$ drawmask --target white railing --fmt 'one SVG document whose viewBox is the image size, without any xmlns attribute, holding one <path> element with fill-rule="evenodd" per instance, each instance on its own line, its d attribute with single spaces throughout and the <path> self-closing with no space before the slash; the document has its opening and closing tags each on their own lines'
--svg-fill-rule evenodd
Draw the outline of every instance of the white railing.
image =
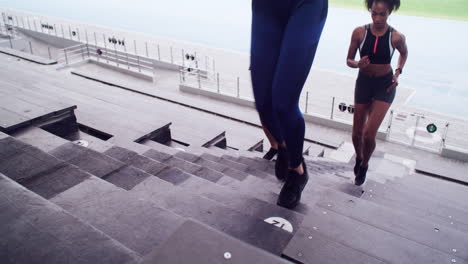
<svg viewBox="0 0 468 264">
<path fill-rule="evenodd" d="M 450 146 L 454 146 L 468 151 L 468 123 L 461 121 L 449 121 L 421 114 L 398 111 L 391 109 L 387 114 L 382 124 L 381 128 L 386 131 L 388 140 L 423 149 L 435 152 L 439 152 L 445 147 Z M 235 77 L 217 74 L 205 76 L 202 72 L 195 68 L 181 68 L 180 73 L 180 81 L 182 85 L 236 98 L 247 100 L 253 102 L 254 100 L 251 82 Z M 353 119 L 354 107 L 352 98 L 343 98 L 334 96 L 322 95 L 316 92 L 312 92 L 304 91 L 300 97 L 299 102 L 300 108 L 304 114 L 309 114 L 349 124 L 352 124 Z"/>
</svg>

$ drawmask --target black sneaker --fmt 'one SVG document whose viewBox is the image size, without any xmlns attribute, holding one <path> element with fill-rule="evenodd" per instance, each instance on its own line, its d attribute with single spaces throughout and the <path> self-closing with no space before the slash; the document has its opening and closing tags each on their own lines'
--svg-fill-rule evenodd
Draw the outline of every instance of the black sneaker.
<svg viewBox="0 0 468 264">
<path fill-rule="evenodd" d="M 356 158 L 356 163 L 354 167 L 354 175 L 357 176 L 359 172 L 360 167 L 362 160 Z"/>
<path fill-rule="evenodd" d="M 302 162 L 304 169 L 304 174 L 300 175 L 294 170 L 289 170 L 289 174 L 283 187 L 280 193 L 278 198 L 277 205 L 290 209 L 292 209 L 298 205 L 300 201 L 302 192 L 307 183 L 309 178 L 308 173 L 305 162 Z"/>
<path fill-rule="evenodd" d="M 263 156 L 263 159 L 269 160 L 273 160 L 272 159 L 278 152 L 278 150 L 273 148 L 270 148 L 268 152 Z"/>
<path fill-rule="evenodd" d="M 275 174 L 279 181 L 285 181 L 288 175 L 288 168 L 289 164 L 288 153 L 286 148 L 279 147 L 276 159 L 275 166 Z"/>
<path fill-rule="evenodd" d="M 359 172 L 355 178 L 355 185 L 360 186 L 364 183 L 366 179 L 366 175 L 368 168 L 369 167 L 363 167 L 359 166 Z"/>
</svg>

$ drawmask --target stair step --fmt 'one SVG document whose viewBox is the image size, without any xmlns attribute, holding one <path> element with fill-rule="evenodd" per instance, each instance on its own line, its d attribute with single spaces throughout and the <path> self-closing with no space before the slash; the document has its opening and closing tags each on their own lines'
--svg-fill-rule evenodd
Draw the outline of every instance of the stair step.
<svg viewBox="0 0 468 264">
<path fill-rule="evenodd" d="M 384 264 L 386 262 L 365 253 L 342 244 L 332 239 L 309 227 L 301 227 L 283 252 L 284 257 L 297 263 L 312 264 L 316 263 L 331 264 L 341 263 L 356 264 Z"/>
<path fill-rule="evenodd" d="M 323 236 L 327 237 L 343 245 L 354 249 L 378 259 L 391 263 L 451 263 L 452 260 L 458 263 L 466 263 L 463 259 L 456 257 L 450 255 L 413 241 L 375 227 L 336 213 L 330 210 L 317 207 L 309 213 L 303 223 L 303 227 L 307 230 L 314 230 Z"/>
<path fill-rule="evenodd" d="M 243 241 L 266 250 L 275 254 L 279 255 L 292 237 L 291 234 L 267 223 L 257 218 L 235 211 L 209 199 L 202 197 L 191 192 L 171 189 L 161 186 L 159 180 L 152 177 L 146 180 L 134 188 L 131 192 L 141 199 L 152 202 L 158 206 L 168 209 L 181 216 L 195 219 L 211 226 Z"/>
<path fill-rule="evenodd" d="M 0 140 L 0 172 L 6 175 L 10 178 L 16 181 L 24 181 L 38 175 L 52 171 L 64 166 L 63 161 L 57 159 L 38 149 L 11 137 Z"/>
<path fill-rule="evenodd" d="M 321 200 L 317 202 L 317 206 L 321 207 L 326 209 L 389 232 L 441 251 L 453 256 L 468 260 L 468 243 L 468 234 L 448 227 L 444 227 L 430 222 L 426 219 L 417 217 L 364 200 L 356 199 L 338 192 L 333 192 L 327 191 L 323 196 Z"/>
<path fill-rule="evenodd" d="M 108 235 L 135 251 L 142 255 L 147 254 L 160 245 L 184 222 L 183 218 L 164 209 L 162 209 L 147 201 L 135 199 L 126 191 L 98 178 L 93 176 L 79 184 L 58 195 L 51 199 L 51 201 L 83 220 L 101 230 Z"/>
<path fill-rule="evenodd" d="M 60 159 L 65 161 L 78 167 L 82 170 L 101 178 L 113 172 L 122 168 L 125 164 L 116 160 L 96 151 L 77 145 L 73 143 L 67 143 L 49 152 L 52 155 Z"/>
<path fill-rule="evenodd" d="M 163 163 L 169 166 L 178 168 L 189 173 L 213 182 L 217 182 L 220 179 L 226 175 L 221 173 L 205 167 L 200 166 L 194 163 L 188 162 L 175 156 L 165 154 L 156 150 L 152 149 L 142 154 L 143 155 Z"/>
<path fill-rule="evenodd" d="M 111 264 L 118 263 L 124 264 L 137 263 L 141 260 L 139 255 L 95 228 L 73 216 L 61 208 L 33 193 L 4 176 L 0 174 L 0 231 L 2 235 L 0 239 L 0 255 L 3 263 L 107 263 Z"/>
<path fill-rule="evenodd" d="M 463 232 L 468 233 L 468 226 L 466 223 L 468 219 L 466 218 L 460 218 L 460 214 L 455 210 L 444 208 L 439 209 L 439 208 L 433 206 L 430 202 L 426 201 L 419 202 L 417 203 L 409 201 L 404 202 L 395 200 L 391 197 L 384 197 L 374 193 L 365 192 L 361 198 L 365 200 L 371 201 L 380 205 L 404 212 L 410 215 L 425 219 L 435 224 L 456 229 Z M 454 212 L 454 215 L 450 214 Z"/>
<path fill-rule="evenodd" d="M 234 264 L 254 263 L 265 264 L 288 263 L 288 262 L 278 257 L 257 248 L 251 246 L 216 230 L 192 220 L 187 220 L 165 243 L 161 248 L 145 257 L 142 264 L 149 264 L 153 263 L 170 264 L 211 263 L 221 263 L 228 262 Z"/>
</svg>

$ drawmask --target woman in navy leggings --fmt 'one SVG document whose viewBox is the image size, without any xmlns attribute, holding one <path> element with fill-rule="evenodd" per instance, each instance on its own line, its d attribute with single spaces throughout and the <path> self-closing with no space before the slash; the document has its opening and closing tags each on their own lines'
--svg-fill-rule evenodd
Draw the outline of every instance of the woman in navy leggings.
<svg viewBox="0 0 468 264">
<path fill-rule="evenodd" d="M 299 202 L 302 191 L 308 180 L 308 175 L 302 155 L 305 130 L 305 123 L 299 108 L 299 98 L 313 62 L 319 41 L 328 13 L 328 0 L 252 0 L 252 29 L 251 52 L 251 75 L 256 105 L 261 121 L 267 135 L 272 135 L 275 141 L 272 147 L 278 147 L 278 152 L 276 162 L 276 176 L 285 182 L 278 199 L 278 205 L 290 208 L 295 207 Z"/>
</svg>

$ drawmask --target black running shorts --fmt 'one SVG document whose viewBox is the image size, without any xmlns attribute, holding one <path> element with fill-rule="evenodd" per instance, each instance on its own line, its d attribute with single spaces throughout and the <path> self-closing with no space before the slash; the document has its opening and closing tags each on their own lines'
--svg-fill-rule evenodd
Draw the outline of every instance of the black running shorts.
<svg viewBox="0 0 468 264">
<path fill-rule="evenodd" d="M 355 92 L 355 104 L 366 104 L 370 103 L 374 100 L 386 102 L 391 104 L 395 97 L 396 91 L 396 87 L 389 92 L 386 90 L 392 85 L 393 71 L 383 76 L 375 77 L 368 76 L 360 72 L 356 81 Z"/>
</svg>

